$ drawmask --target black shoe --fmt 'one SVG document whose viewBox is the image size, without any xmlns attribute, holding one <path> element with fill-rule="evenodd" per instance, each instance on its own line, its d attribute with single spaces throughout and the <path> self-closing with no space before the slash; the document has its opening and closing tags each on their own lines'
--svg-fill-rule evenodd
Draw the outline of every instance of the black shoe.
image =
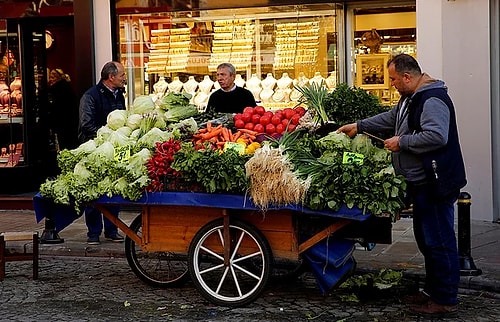
<svg viewBox="0 0 500 322">
<path fill-rule="evenodd" d="M 107 236 L 105 236 L 106 240 L 114 242 L 122 242 L 124 241 L 124 237 L 117 233 L 116 234 Z"/>
<path fill-rule="evenodd" d="M 100 243 L 99 237 L 88 237 L 87 242 L 88 245 L 99 245 Z"/>
</svg>

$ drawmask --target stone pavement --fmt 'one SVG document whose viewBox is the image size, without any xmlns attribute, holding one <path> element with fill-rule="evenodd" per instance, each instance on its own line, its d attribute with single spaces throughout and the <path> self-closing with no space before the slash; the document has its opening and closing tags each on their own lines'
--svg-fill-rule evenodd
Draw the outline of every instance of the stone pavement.
<svg viewBox="0 0 500 322">
<path fill-rule="evenodd" d="M 476 291 L 500 294 L 500 224 L 473 220 L 471 224 L 471 256 L 465 259 L 472 259 L 476 269 L 463 271 L 460 286 L 461 292 L 472 292 Z M 408 218 L 402 218 L 393 224 L 393 241 L 391 245 L 380 244 L 370 251 L 360 249 L 355 251 L 354 256 L 357 262 L 357 270 L 362 271 L 379 271 L 382 267 L 397 270 L 403 270 L 405 275 L 417 278 L 423 278 L 424 274 L 423 258 L 418 251 L 413 237 L 412 220 Z M 66 256 L 87 257 L 99 256 L 104 257 L 125 257 L 124 243 L 115 243 L 101 239 L 101 245 L 86 245 L 86 227 L 82 216 L 58 234 L 65 242 L 56 244 L 40 244 L 40 257 Z M 0 210 L 0 232 L 35 231 L 41 235 L 44 230 L 44 222 L 36 223 L 34 211 L 28 210 Z M 140 212 L 131 210 L 120 212 L 120 218 L 128 225 Z M 482 274 L 475 276 L 465 276 L 480 272 L 481 269 Z"/>
</svg>

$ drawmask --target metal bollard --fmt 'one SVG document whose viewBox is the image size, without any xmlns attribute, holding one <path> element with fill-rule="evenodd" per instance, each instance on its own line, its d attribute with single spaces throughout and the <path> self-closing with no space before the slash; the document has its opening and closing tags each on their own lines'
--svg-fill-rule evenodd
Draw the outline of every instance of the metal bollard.
<svg viewBox="0 0 500 322">
<path fill-rule="evenodd" d="M 471 243 L 470 218 L 471 196 L 468 192 L 461 192 L 457 201 L 458 215 L 458 248 L 460 267 L 460 274 L 463 276 L 477 276 L 482 274 L 482 269 L 477 269 L 471 256 Z"/>
<path fill-rule="evenodd" d="M 54 244 L 63 243 L 64 239 L 59 237 L 59 236 L 55 228 L 55 224 L 52 218 L 52 216 L 48 215 L 50 216 L 46 216 L 44 230 L 40 238 L 40 244 Z"/>
</svg>

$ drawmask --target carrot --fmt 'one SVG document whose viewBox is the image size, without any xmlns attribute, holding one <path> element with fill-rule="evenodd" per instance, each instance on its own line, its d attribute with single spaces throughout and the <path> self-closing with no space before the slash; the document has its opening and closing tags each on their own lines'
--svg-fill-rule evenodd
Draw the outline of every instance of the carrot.
<svg viewBox="0 0 500 322">
<path fill-rule="evenodd" d="M 222 134 L 221 132 L 224 141 L 230 141 L 229 130 L 227 128 L 223 127 L 222 130 Z"/>
<path fill-rule="evenodd" d="M 208 133 L 202 134 L 202 138 L 205 140 L 209 140 L 210 139 L 218 136 L 222 131 L 222 127 L 214 129 Z"/>
<path fill-rule="evenodd" d="M 212 130 L 212 126 L 210 121 L 207 122 L 207 127 L 206 128 L 207 132 L 210 132 Z"/>
<path fill-rule="evenodd" d="M 242 128 L 244 129 L 239 129 L 239 131 L 255 136 L 258 134 L 257 132 L 253 130 L 246 129 Z"/>
<path fill-rule="evenodd" d="M 242 134 L 242 132 L 238 130 L 239 131 L 237 131 L 233 134 L 232 141 L 232 142 L 236 142 L 236 141 Z"/>
<path fill-rule="evenodd" d="M 197 131 L 200 133 L 204 133 L 208 132 L 208 129 L 206 128 L 202 128 Z"/>
</svg>

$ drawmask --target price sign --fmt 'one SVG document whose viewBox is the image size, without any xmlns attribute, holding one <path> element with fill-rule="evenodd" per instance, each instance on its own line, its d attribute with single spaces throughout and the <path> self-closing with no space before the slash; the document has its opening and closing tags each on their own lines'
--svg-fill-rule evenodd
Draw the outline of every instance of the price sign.
<svg viewBox="0 0 500 322">
<path fill-rule="evenodd" d="M 245 145 L 241 143 L 231 142 L 225 142 L 224 147 L 224 151 L 226 151 L 228 149 L 233 149 L 237 151 L 240 155 L 244 154 L 245 150 Z"/>
<path fill-rule="evenodd" d="M 130 150 L 130 146 L 122 146 L 118 147 L 115 147 L 114 152 L 114 160 L 120 162 L 127 162 L 130 158 L 131 154 Z"/>
<path fill-rule="evenodd" d="M 365 155 L 357 153 L 351 152 L 344 152 L 343 155 L 343 164 L 350 164 L 354 163 L 362 165 L 363 164 L 364 156 Z"/>
</svg>

